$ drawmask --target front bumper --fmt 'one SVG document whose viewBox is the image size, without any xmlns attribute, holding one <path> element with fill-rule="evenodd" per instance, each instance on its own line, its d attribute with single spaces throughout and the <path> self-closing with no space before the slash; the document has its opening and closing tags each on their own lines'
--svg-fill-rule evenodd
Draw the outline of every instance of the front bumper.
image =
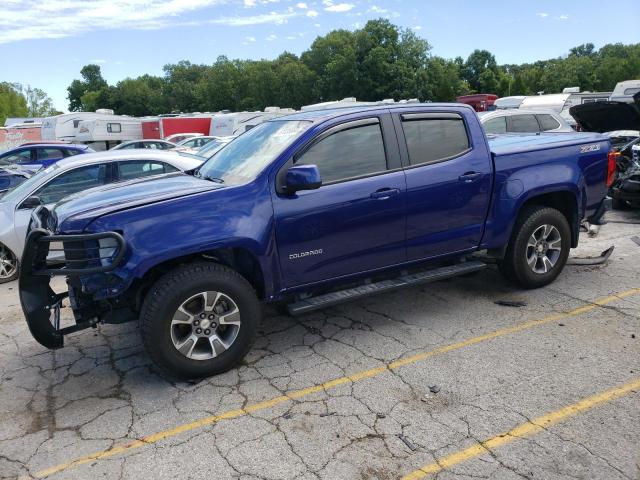
<svg viewBox="0 0 640 480">
<path fill-rule="evenodd" d="M 124 258 L 126 246 L 123 237 L 114 231 L 96 234 L 66 235 L 55 235 L 39 226 L 28 233 L 22 258 L 19 279 L 19 293 L 21 305 L 31 334 L 41 345 L 51 349 L 62 348 L 64 335 L 95 325 L 98 321 L 97 317 L 87 316 L 86 310 L 80 315 L 76 314 L 83 309 L 78 304 L 78 300 L 74 289 L 61 293 L 55 293 L 50 286 L 50 281 L 53 276 L 66 276 L 68 284 L 76 277 L 106 273 L 118 267 Z M 60 312 L 63 301 L 69 299 L 76 320 L 75 324 L 61 329 Z M 53 264 L 48 258 L 51 252 L 64 252 L 64 258 L 58 259 Z M 109 238 L 109 248 L 101 246 L 100 242 Z M 58 245 L 63 248 L 51 248 Z"/>
</svg>

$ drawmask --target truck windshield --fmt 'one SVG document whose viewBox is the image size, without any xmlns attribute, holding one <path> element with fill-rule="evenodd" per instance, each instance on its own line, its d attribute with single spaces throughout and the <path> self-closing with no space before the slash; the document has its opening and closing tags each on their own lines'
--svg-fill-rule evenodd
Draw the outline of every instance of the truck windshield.
<svg viewBox="0 0 640 480">
<path fill-rule="evenodd" d="M 206 178 L 232 185 L 245 183 L 252 180 L 289 145 L 304 131 L 311 127 L 311 122 L 305 121 L 269 121 L 256 126 L 228 144 L 214 155 L 199 168 L 196 175 L 202 178 Z"/>
</svg>

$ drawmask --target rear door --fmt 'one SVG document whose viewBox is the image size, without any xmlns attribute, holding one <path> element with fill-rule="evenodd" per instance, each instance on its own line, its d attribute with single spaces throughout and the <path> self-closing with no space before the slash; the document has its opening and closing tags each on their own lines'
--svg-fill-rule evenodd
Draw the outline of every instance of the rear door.
<svg viewBox="0 0 640 480">
<path fill-rule="evenodd" d="M 507 132 L 512 133 L 540 133 L 540 128 L 538 122 L 533 114 L 518 114 L 514 115 L 510 115 L 506 117 L 507 128 Z"/>
<path fill-rule="evenodd" d="M 478 247 L 482 236 L 489 203 L 492 181 L 492 164 L 480 125 L 476 122 L 469 126 L 461 114 L 453 112 L 419 113 L 394 114 L 407 181 L 407 256 L 409 261 L 435 257 Z M 479 145 L 474 145 L 473 138 L 483 138 Z M 471 128 L 475 129 L 472 137 Z"/>
<path fill-rule="evenodd" d="M 293 195 L 274 193 L 274 203 L 277 245 L 285 287 L 292 287 L 372 270 L 404 262 L 406 258 L 405 249 L 405 220 L 406 188 L 405 175 L 401 168 L 395 132 L 388 113 L 337 125 L 321 133 L 291 160 L 283 169 L 293 164 L 314 164 L 319 168 L 323 183 L 319 189 L 299 192 Z"/>
</svg>

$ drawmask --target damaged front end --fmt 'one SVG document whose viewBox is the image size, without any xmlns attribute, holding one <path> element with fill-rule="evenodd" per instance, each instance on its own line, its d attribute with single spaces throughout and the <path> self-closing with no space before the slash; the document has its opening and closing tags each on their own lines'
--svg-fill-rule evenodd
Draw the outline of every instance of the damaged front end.
<svg viewBox="0 0 640 480">
<path fill-rule="evenodd" d="M 51 349 L 62 348 L 64 335 L 96 325 L 109 307 L 93 300 L 93 296 L 86 296 L 86 284 L 98 276 L 101 280 L 101 287 L 105 289 L 104 279 L 109 277 L 108 273 L 117 268 L 123 261 L 127 244 L 118 232 L 91 233 L 75 235 L 53 235 L 51 213 L 45 207 L 38 207 L 34 212 L 24 248 L 19 279 L 19 293 L 21 305 L 31 334 L 42 345 Z M 62 327 L 60 313 L 63 301 L 67 298 L 74 314 L 75 324 Z M 56 293 L 49 284 L 54 276 L 66 276 L 68 292 Z"/>
<path fill-rule="evenodd" d="M 620 202 L 624 202 L 634 206 L 640 206 L 640 139 L 636 139 L 633 144 L 619 150 L 616 160 L 616 176 L 610 188 L 610 196 Z"/>
</svg>

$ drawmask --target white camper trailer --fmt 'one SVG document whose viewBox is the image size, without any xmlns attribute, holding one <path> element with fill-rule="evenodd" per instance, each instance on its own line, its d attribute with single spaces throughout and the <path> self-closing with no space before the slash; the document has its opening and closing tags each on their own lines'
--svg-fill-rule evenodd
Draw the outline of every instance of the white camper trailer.
<svg viewBox="0 0 640 480">
<path fill-rule="evenodd" d="M 498 98 L 494 103 L 495 108 L 499 110 L 502 109 L 515 109 L 519 108 L 523 101 L 527 97 L 523 96 L 509 96 L 507 97 Z"/>
<path fill-rule="evenodd" d="M 274 118 L 290 114 L 295 112 L 295 110 L 287 108 L 271 107 L 267 107 L 264 111 L 227 113 L 214 114 L 211 119 L 210 134 L 212 136 L 220 137 L 235 136 L 239 135 L 261 123 Z"/>
<path fill-rule="evenodd" d="M 634 103 L 633 96 L 639 92 L 640 92 L 640 80 L 630 80 L 617 83 L 610 97 L 610 101 L 616 101 L 630 103 Z"/>
<path fill-rule="evenodd" d="M 95 146 L 100 150 L 106 149 L 105 141 L 111 142 L 112 146 L 123 141 L 142 138 L 141 120 L 131 117 L 114 115 L 113 110 L 101 109 L 94 112 L 77 112 L 48 117 L 42 120 L 42 141 L 62 141 L 92 144 L 99 141 Z M 94 121 L 100 121 L 105 130 L 105 135 L 101 135 L 100 129 L 88 124 Z M 84 122 L 90 122 L 84 124 L 84 130 L 80 136 L 80 124 Z M 114 125 L 107 127 L 108 122 L 121 125 Z M 132 129 L 131 125 L 137 126 Z"/>
<path fill-rule="evenodd" d="M 75 138 L 75 143 L 83 143 L 88 145 L 96 151 L 101 151 L 108 150 L 116 145 L 125 141 L 138 140 L 143 138 L 142 129 L 142 119 L 127 116 L 107 115 L 99 116 L 101 117 L 80 121 Z"/>
</svg>

